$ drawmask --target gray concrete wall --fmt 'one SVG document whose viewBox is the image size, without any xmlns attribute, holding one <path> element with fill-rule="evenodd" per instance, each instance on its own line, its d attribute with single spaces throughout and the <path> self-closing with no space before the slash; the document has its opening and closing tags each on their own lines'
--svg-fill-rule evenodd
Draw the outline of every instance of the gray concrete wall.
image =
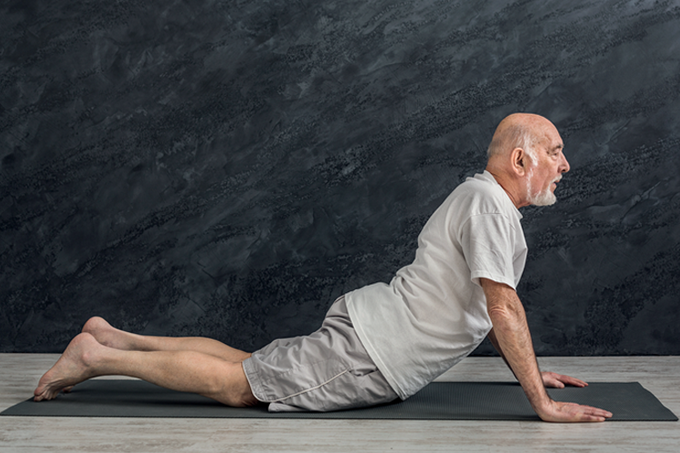
<svg viewBox="0 0 680 453">
<path fill-rule="evenodd" d="M 676 1 L 342 1 L 20 1 L 2 2 L 0 18 L 0 352 L 60 352 L 89 316 L 100 314 L 118 326 L 147 334 L 211 336 L 243 349 L 257 348 L 275 337 L 305 334 L 318 326 L 328 305 L 344 292 L 375 281 L 388 281 L 396 270 L 413 259 L 418 231 L 435 208 L 464 178 L 484 169 L 484 151 L 498 121 L 510 112 L 529 111 L 548 116 L 561 131 L 572 170 L 558 187 L 558 205 L 522 210 L 530 257 L 519 292 L 525 304 L 539 355 L 680 354 L 680 223 L 680 2 Z"/>
</svg>

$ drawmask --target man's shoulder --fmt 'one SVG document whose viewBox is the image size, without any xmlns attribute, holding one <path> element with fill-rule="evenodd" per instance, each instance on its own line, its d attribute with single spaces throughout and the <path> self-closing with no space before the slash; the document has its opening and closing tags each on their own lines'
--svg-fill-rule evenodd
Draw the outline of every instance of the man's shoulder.
<svg viewBox="0 0 680 453">
<path fill-rule="evenodd" d="M 427 224 L 449 225 L 447 228 L 465 224 L 472 217 L 482 215 L 500 215 L 514 223 L 521 219 L 521 215 L 503 189 L 495 180 L 491 174 L 488 173 L 469 178 L 453 190 L 447 198 L 432 215 Z"/>
<path fill-rule="evenodd" d="M 510 207 L 514 208 L 509 198 L 502 188 L 496 181 L 490 173 L 486 172 L 468 178 L 455 189 L 450 196 L 450 203 L 457 205 L 456 208 L 470 210 L 472 214 L 481 213 L 506 212 Z"/>
</svg>

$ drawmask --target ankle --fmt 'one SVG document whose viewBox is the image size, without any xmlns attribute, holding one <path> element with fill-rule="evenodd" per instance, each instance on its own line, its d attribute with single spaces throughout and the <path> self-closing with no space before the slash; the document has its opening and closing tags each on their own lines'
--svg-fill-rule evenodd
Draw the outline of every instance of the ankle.
<svg viewBox="0 0 680 453">
<path fill-rule="evenodd" d="M 75 346 L 75 350 L 73 351 L 77 356 L 81 364 L 86 368 L 90 369 L 96 366 L 96 364 L 100 358 L 101 354 L 100 348 L 104 347 L 99 344 L 94 336 L 89 333 L 82 333 L 75 338 L 79 341 Z"/>
</svg>

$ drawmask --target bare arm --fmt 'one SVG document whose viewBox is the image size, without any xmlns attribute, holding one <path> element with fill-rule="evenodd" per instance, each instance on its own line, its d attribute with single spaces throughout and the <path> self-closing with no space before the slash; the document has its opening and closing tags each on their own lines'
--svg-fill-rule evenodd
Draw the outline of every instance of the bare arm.
<svg viewBox="0 0 680 453">
<path fill-rule="evenodd" d="M 570 403 L 555 402 L 548 395 L 545 389 L 543 379 L 537 363 L 528 326 L 524 309 L 515 291 L 509 286 L 486 279 L 480 279 L 487 301 L 487 310 L 493 325 L 493 332 L 490 339 L 511 369 L 522 386 L 532 407 L 541 418 L 546 421 L 603 421 L 607 418 L 611 417 L 611 413 L 597 408 Z"/>
<path fill-rule="evenodd" d="M 512 368 L 508 362 L 496 338 L 495 333 L 493 327 L 490 332 L 489 332 L 487 336 L 494 347 L 508 367 L 513 373 L 514 376 L 514 370 L 513 372 Z M 514 378 L 517 378 L 516 374 Z"/>
<path fill-rule="evenodd" d="M 578 387 L 585 387 L 588 385 L 585 381 L 569 376 L 547 371 L 540 371 L 544 387 L 559 388 L 563 388 L 567 385 Z M 488 335 L 488 337 L 492 344 L 508 367 L 514 373 L 503 352 L 496 338 L 493 328 Z"/>
</svg>

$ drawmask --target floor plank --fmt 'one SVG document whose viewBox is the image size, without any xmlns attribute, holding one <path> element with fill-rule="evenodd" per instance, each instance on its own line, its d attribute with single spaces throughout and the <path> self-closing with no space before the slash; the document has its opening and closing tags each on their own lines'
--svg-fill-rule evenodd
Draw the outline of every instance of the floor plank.
<svg viewBox="0 0 680 453">
<path fill-rule="evenodd" d="M 17 452 L 261 452 L 341 452 L 352 451 L 371 452 L 410 452 L 414 451 L 517 452 L 637 452 L 641 451 L 676 452 L 680 441 L 680 422 L 628 422 L 568 425 L 532 422 L 333 420 L 159 419 L 3 417 L 0 421 L 0 451 Z M 658 397 L 676 415 L 680 414 L 680 391 L 678 384 L 680 357 L 622 357 L 568 358 L 539 358 L 542 369 L 568 374 L 593 381 L 639 382 Z M 0 354 L 0 411 L 29 397 L 39 378 L 58 358 L 52 354 Z M 512 375 L 499 358 L 467 358 L 439 380 L 512 380 Z"/>
</svg>

